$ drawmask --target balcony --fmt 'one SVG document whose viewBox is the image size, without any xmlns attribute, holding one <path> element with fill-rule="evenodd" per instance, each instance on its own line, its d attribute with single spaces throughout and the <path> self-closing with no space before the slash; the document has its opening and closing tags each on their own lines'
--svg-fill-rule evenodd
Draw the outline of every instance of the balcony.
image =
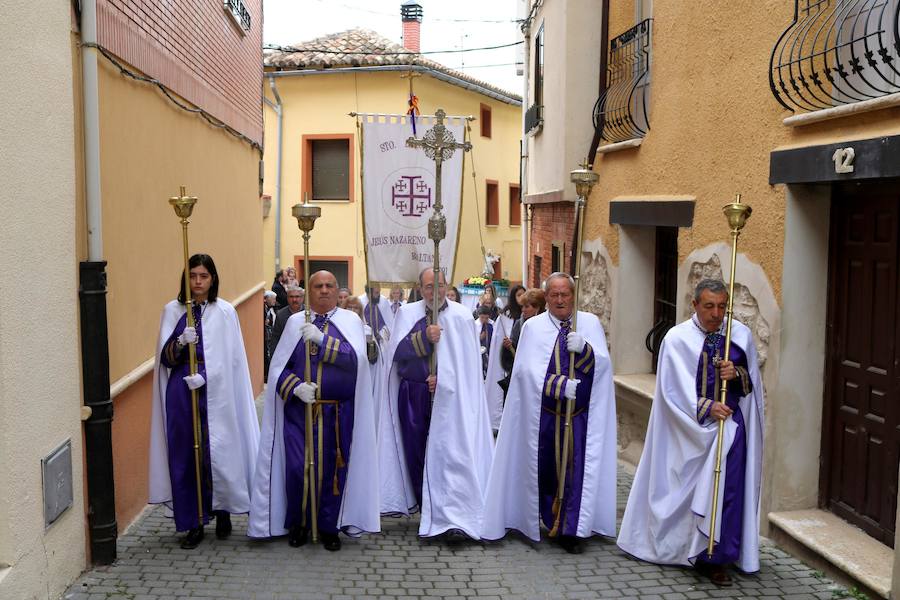
<svg viewBox="0 0 900 600">
<path fill-rule="evenodd" d="M 525 124 L 524 126 L 526 134 L 535 133 L 543 126 L 543 106 L 538 104 L 534 104 L 525 112 Z"/>
<path fill-rule="evenodd" d="M 605 90 L 595 105 L 593 118 L 595 130 L 599 131 L 603 140 L 613 143 L 643 138 L 649 130 L 648 105 L 649 101 L 651 34 L 651 19 L 646 19 L 610 41 L 608 65 Z"/>
<path fill-rule="evenodd" d="M 871 100 L 900 92 L 900 63 L 898 59 L 900 6 L 899 0 L 794 0 L 794 19 L 775 43 L 770 60 L 770 86 L 775 99 L 789 111 L 815 111 Z"/>
</svg>

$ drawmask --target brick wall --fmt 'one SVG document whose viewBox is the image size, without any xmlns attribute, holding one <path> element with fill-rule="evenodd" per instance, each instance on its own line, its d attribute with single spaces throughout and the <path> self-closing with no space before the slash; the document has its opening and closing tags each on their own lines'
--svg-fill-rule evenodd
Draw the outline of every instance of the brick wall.
<svg viewBox="0 0 900 600">
<path fill-rule="evenodd" d="M 193 104 L 200 107 L 255 141 L 262 141 L 262 0 L 242 0 L 251 16 L 251 28 L 246 32 L 232 19 L 220 0 L 201 2 L 194 0 L 97 0 L 98 43 L 145 74 L 155 78 Z"/>
<path fill-rule="evenodd" d="M 559 269 L 568 273 L 571 269 L 571 248 L 573 239 L 575 218 L 574 213 L 574 205 L 571 201 L 542 204 L 533 204 L 532 222 L 529 246 L 529 275 L 526 281 L 528 287 L 532 286 L 537 275 L 541 282 L 552 273 L 552 245 L 554 241 L 561 241 L 565 243 L 565 250 L 564 263 Z M 535 273 L 536 262 L 534 256 L 541 256 L 541 266 L 540 273 Z"/>
</svg>

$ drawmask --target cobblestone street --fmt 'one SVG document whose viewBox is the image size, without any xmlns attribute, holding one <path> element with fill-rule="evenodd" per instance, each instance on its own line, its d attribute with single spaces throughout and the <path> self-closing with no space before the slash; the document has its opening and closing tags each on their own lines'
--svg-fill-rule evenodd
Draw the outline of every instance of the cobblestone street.
<svg viewBox="0 0 900 600">
<path fill-rule="evenodd" d="M 340 553 L 328 553 L 320 545 L 291 549 L 283 539 L 263 542 L 249 541 L 240 534 L 245 530 L 246 517 L 235 518 L 235 533 L 229 541 L 217 541 L 211 530 L 197 551 L 181 550 L 171 522 L 158 507 L 150 512 L 119 540 L 119 560 L 113 565 L 86 572 L 66 593 L 66 600 L 161 600 L 169 598 L 234 598 L 259 600 L 381 598 L 385 599 L 447 597 L 560 599 L 565 598 L 632 598 L 678 600 L 714 598 L 793 599 L 831 599 L 848 597 L 847 591 L 765 540 L 762 546 L 762 570 L 753 576 L 736 575 L 734 587 L 719 589 L 687 569 L 663 567 L 636 561 L 623 554 L 610 539 L 591 539 L 582 555 L 569 555 L 550 543 L 534 544 L 516 535 L 497 543 L 448 543 L 420 540 L 415 536 L 417 519 L 383 519 L 383 534 L 355 540 L 345 538 Z M 618 491 L 620 516 L 632 478 L 620 469 Z"/>
</svg>

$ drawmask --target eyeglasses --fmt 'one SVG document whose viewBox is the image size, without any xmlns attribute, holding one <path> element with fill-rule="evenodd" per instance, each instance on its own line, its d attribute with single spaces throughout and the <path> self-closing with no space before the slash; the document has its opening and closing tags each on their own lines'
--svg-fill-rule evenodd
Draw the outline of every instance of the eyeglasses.
<svg viewBox="0 0 900 600">
<path fill-rule="evenodd" d="M 432 292 L 433 292 L 434 288 L 434 284 L 428 284 L 423 286 L 423 291 Z M 441 290 L 445 290 L 447 289 L 447 285 L 445 284 L 439 284 L 439 289 Z"/>
</svg>

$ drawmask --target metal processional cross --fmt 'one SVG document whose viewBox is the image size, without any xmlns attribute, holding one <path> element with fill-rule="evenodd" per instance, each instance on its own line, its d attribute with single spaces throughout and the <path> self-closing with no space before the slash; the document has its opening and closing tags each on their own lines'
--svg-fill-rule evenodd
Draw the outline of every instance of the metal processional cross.
<svg viewBox="0 0 900 600">
<path fill-rule="evenodd" d="M 434 242 L 433 261 L 434 278 L 433 282 L 434 290 L 432 306 L 431 324 L 437 324 L 439 307 L 439 295 L 438 291 L 440 273 L 439 244 L 446 236 L 446 218 L 442 211 L 442 163 L 450 159 L 458 148 L 464 152 L 471 151 L 472 145 L 468 142 L 458 143 L 453 134 L 444 126 L 445 111 L 439 108 L 435 114 L 436 124 L 426 132 L 422 139 L 418 139 L 413 136 L 407 139 L 406 145 L 411 148 L 422 148 L 427 157 L 435 162 L 435 183 L 436 195 L 433 207 L 433 213 L 428 222 L 428 237 Z M 431 374 L 435 374 L 436 365 L 433 351 L 431 361 Z"/>
</svg>

